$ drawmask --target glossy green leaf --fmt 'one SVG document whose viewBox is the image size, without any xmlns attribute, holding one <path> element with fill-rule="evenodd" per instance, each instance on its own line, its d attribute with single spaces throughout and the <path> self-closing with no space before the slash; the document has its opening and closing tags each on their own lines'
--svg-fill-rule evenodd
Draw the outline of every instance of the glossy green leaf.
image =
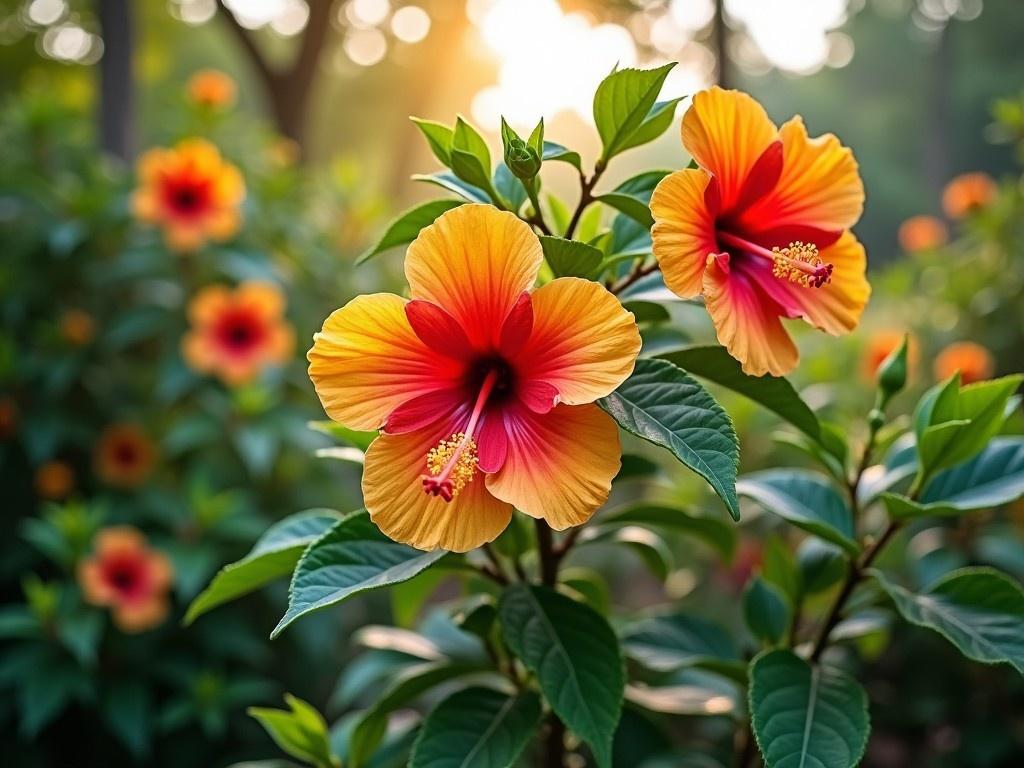
<svg viewBox="0 0 1024 768">
<path fill-rule="evenodd" d="M 755 577 L 749 583 L 743 594 L 743 612 L 745 621 L 752 634 L 764 643 L 773 645 L 779 643 L 786 633 L 791 615 L 791 610 L 786 598 L 780 589 L 761 578 Z"/>
<path fill-rule="evenodd" d="M 527 192 L 521 181 L 513 175 L 506 164 L 502 162 L 497 165 L 494 173 L 493 186 L 510 211 L 518 213 L 527 199 Z"/>
<path fill-rule="evenodd" d="M 663 360 L 643 359 L 637 361 L 633 374 L 612 394 L 598 401 L 599 405 L 613 417 L 622 428 L 668 450 L 687 466 L 704 478 L 723 501 L 734 519 L 739 519 L 739 508 L 735 487 L 736 471 L 739 455 L 738 439 L 729 416 L 703 387 L 675 365 Z"/>
<path fill-rule="evenodd" d="M 670 172 L 661 170 L 656 170 L 643 173 L 628 179 L 610 192 L 597 195 L 594 199 L 615 209 L 632 219 L 646 229 L 650 229 L 654 223 L 649 204 L 654 188 Z"/>
<path fill-rule="evenodd" d="M 307 511 L 290 516 L 271 526 L 245 557 L 222 568 L 207 587 L 191 603 L 184 619 L 186 625 L 190 624 L 197 618 L 215 607 L 249 593 L 280 577 L 290 574 L 307 546 L 322 535 L 341 519 L 341 515 L 333 510 L 320 509 Z"/>
<path fill-rule="evenodd" d="M 352 596 L 368 590 L 408 580 L 448 554 L 443 550 L 424 552 L 388 539 L 370 520 L 367 512 L 357 512 L 341 520 L 308 547 L 296 566 L 290 588 L 288 610 L 270 636 L 275 637 L 300 616 L 334 605 Z"/>
<path fill-rule="evenodd" d="M 604 257 L 603 253 L 598 249 L 579 241 L 550 236 L 541 236 L 540 239 L 545 258 L 556 277 L 579 277 L 589 279 L 594 279 L 600 274 Z"/>
<path fill-rule="evenodd" d="M 529 691 L 513 697 L 492 689 L 473 687 L 458 692 L 443 701 L 428 715 L 416 740 L 409 764 L 409 768 L 512 768 L 525 747 L 535 736 L 541 717 L 541 705 L 538 695 Z"/>
<path fill-rule="evenodd" d="M 789 650 L 773 650 L 756 657 L 750 667 L 749 704 L 752 728 L 767 768 L 811 768 L 853 768 L 861 761 L 867 742 L 870 728 L 866 694 L 857 681 L 844 672 L 827 667 L 812 666 Z"/>
<path fill-rule="evenodd" d="M 915 594 L 894 583 L 876 569 L 870 573 L 891 597 L 898 611 L 907 621 L 940 633 L 970 659 L 987 664 L 1008 663 L 1024 675 L 1024 594 L 1019 585 L 1004 574 L 991 568 L 975 567 L 961 569 L 948 574 L 922 594 Z"/>
<path fill-rule="evenodd" d="M 698 667 L 745 678 L 745 669 L 732 637 L 724 628 L 700 618 L 681 614 L 672 614 L 646 618 L 627 625 L 620 636 L 625 654 L 653 672 L 671 672 L 690 667 Z"/>
<path fill-rule="evenodd" d="M 632 134 L 619 151 L 622 151 L 651 142 L 661 136 L 671 125 L 675 116 L 676 108 L 682 97 L 657 102 L 652 106 L 646 117 L 636 131 Z"/>
<path fill-rule="evenodd" d="M 543 143 L 543 150 L 542 159 L 545 161 L 555 161 L 568 163 L 580 171 L 582 170 L 582 163 L 581 158 L 578 152 L 571 150 L 557 143 L 545 140 Z"/>
<path fill-rule="evenodd" d="M 591 527 L 582 534 L 578 540 L 578 545 L 589 544 L 620 544 L 626 546 L 636 554 L 652 574 L 660 581 L 665 582 L 674 565 L 674 559 L 671 549 L 663 539 L 655 532 L 639 526 L 627 525 L 625 526 L 599 527 Z"/>
<path fill-rule="evenodd" d="M 605 619 L 592 609 L 550 589 L 519 584 L 505 589 L 499 601 L 499 614 L 505 639 L 510 649 L 537 677 L 541 690 L 559 718 L 592 748 L 598 768 L 610 768 L 612 738 L 621 710 L 625 682 L 618 640 Z"/>
<path fill-rule="evenodd" d="M 853 520 L 849 507 L 834 486 L 823 476 L 815 472 L 803 470 L 766 470 L 744 475 L 736 485 L 737 493 L 755 501 L 767 510 L 777 514 L 798 527 L 840 546 L 853 555 L 860 550 L 854 538 Z"/>
<path fill-rule="evenodd" d="M 717 518 L 705 516 L 698 516 L 681 509 L 659 505 L 642 503 L 622 509 L 604 514 L 592 521 L 591 527 L 599 530 L 609 526 L 635 525 L 652 527 L 657 529 L 682 533 L 697 538 L 711 547 L 726 561 L 731 560 L 736 546 L 736 530 L 734 526 Z"/>
<path fill-rule="evenodd" d="M 247 709 L 248 714 L 259 722 L 279 747 L 289 755 L 319 768 L 329 768 L 340 767 L 340 762 L 331 753 L 326 722 L 317 710 L 304 701 L 286 693 L 285 699 L 291 711 L 254 707 Z"/>
<path fill-rule="evenodd" d="M 306 422 L 307 426 L 313 430 L 329 436 L 336 440 L 347 444 L 358 449 L 363 452 L 367 450 L 371 442 L 378 437 L 378 431 L 360 431 L 350 429 L 336 422 L 328 420 Z"/>
<path fill-rule="evenodd" d="M 462 204 L 459 200 L 436 200 L 411 208 L 401 214 L 389 224 L 382 238 L 371 248 L 358 257 L 355 263 L 359 265 L 366 262 L 374 256 L 393 248 L 411 243 L 423 228 L 433 223 L 440 215 Z"/>
<path fill-rule="evenodd" d="M 593 105 L 593 115 L 603 146 L 601 159 L 605 162 L 629 146 L 632 138 L 646 119 L 654 106 L 666 77 L 675 64 L 670 63 L 656 69 L 648 70 L 626 69 L 614 71 L 600 83 L 595 93 Z"/>
<path fill-rule="evenodd" d="M 809 537 L 802 542 L 797 553 L 797 557 L 804 593 L 815 594 L 825 591 L 843 579 L 847 570 L 847 560 L 840 548 L 815 537 Z"/>
<path fill-rule="evenodd" d="M 449 171 L 430 174 L 416 174 L 412 176 L 413 180 L 429 183 L 440 187 L 463 198 L 467 201 L 477 203 L 490 203 L 491 199 L 486 191 L 462 180 Z"/>
<path fill-rule="evenodd" d="M 1024 437 L 1000 437 L 994 439 L 975 457 L 937 475 L 925 488 L 921 496 L 922 504 L 938 503 L 962 511 L 993 507 L 1013 501 L 1024 495 Z"/>
<path fill-rule="evenodd" d="M 724 348 L 719 346 L 692 347 L 662 356 L 695 376 L 706 379 L 741 394 L 773 412 L 815 440 L 820 440 L 820 428 L 818 420 L 814 413 L 799 396 L 787 379 L 767 375 L 760 377 L 750 376 L 744 373 L 739 362 L 730 356 Z"/>
<path fill-rule="evenodd" d="M 451 167 L 451 151 L 454 135 L 454 131 L 449 127 L 435 121 L 433 121 L 412 117 L 410 118 L 423 134 L 427 141 L 433 153 L 442 164 Z"/>
<path fill-rule="evenodd" d="M 491 161 L 489 149 L 484 139 L 469 123 L 459 117 L 456 122 L 451 148 L 451 168 L 455 175 L 467 183 L 489 192 L 491 188 Z"/>
</svg>

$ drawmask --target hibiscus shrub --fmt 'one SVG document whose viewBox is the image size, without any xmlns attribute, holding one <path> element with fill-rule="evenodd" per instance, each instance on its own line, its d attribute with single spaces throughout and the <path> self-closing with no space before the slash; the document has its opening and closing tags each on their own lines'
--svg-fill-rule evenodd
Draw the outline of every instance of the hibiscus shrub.
<svg viewBox="0 0 1024 768">
<path fill-rule="evenodd" d="M 596 91 L 593 112 L 603 151 L 589 174 L 577 152 L 545 139 L 543 122 L 525 139 L 503 124 L 503 159 L 494 170 L 488 145 L 471 125 L 415 121 L 446 170 L 421 177 L 454 195 L 404 212 L 362 260 L 404 245 L 409 299 L 384 293 L 357 297 L 327 318 L 308 355 L 312 382 L 330 421 L 318 426 L 339 441 L 328 453 L 362 461 L 363 509 L 345 514 L 320 509 L 288 517 L 266 532 L 247 556 L 223 569 L 191 605 L 187 620 L 290 574 L 289 603 L 271 637 L 304 623 L 306 616 L 376 589 L 390 588 L 396 626 L 365 626 L 353 637 L 365 650 L 341 675 L 331 708 L 347 712 L 331 727 L 312 705 L 289 695 L 288 708 L 251 711 L 288 755 L 311 766 L 599 766 L 756 764 L 854 767 L 865 753 L 869 734 L 868 695 L 858 680 L 872 645 L 896 617 L 938 633 L 969 659 L 1024 670 L 1024 593 L 1013 579 L 989 567 L 964 567 L 922 588 L 884 558 L 912 533 L 971 511 L 1001 507 L 1024 495 L 1024 438 L 1007 425 L 1019 405 L 1020 375 L 964 384 L 956 372 L 922 395 L 908 420 L 893 404 L 906 385 L 910 353 L 905 335 L 876 367 L 874 405 L 861 422 L 839 427 L 807 404 L 783 376 L 797 366 L 797 349 L 781 320 L 798 318 L 834 336 L 854 329 L 869 296 L 864 251 L 852 233 L 865 197 L 852 153 L 833 136 L 810 139 L 799 117 L 777 128 L 753 98 L 717 88 L 697 94 L 682 123 L 682 139 L 695 164 L 677 172 L 647 171 L 604 191 L 599 180 L 618 154 L 661 136 L 671 124 L 676 100 L 657 101 L 668 67 L 612 72 Z M 705 617 L 680 604 L 655 613 L 613 610 L 609 579 L 592 556 L 601 546 L 634 551 L 662 581 L 671 571 L 668 538 L 697 540 L 729 560 L 744 497 L 746 517 L 771 512 L 799 535 L 768 540 L 760 567 L 732 570 L 744 585 L 741 601 L 721 601 Z M 742 395 L 788 424 L 786 441 L 807 456 L 807 468 L 760 470 L 737 478 L 740 445 L 730 417 L 704 383 Z M 658 492 L 659 476 L 676 462 L 706 481 L 728 513 L 696 514 Z M 675 329 L 680 301 L 698 305 L 701 297 L 721 344 L 693 345 Z M 574 209 L 544 191 L 540 173 L 548 163 L 567 163 L 579 173 L 580 197 Z M 715 720 L 694 737 L 687 723 L 701 716 Z M 423 720 L 401 715 L 422 701 Z M 686 586 L 668 584 L 667 596 L 686 594 Z"/>
</svg>

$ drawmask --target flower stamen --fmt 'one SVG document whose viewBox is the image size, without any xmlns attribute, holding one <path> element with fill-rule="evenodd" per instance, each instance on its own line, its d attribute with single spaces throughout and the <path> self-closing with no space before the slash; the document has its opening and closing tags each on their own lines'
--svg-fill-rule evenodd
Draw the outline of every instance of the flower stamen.
<svg viewBox="0 0 1024 768">
<path fill-rule="evenodd" d="M 429 473 L 422 476 L 423 489 L 428 495 L 439 496 L 446 502 L 452 501 L 465 486 L 474 479 L 478 464 L 477 445 L 474 434 L 484 407 L 499 378 L 499 371 L 492 368 L 484 378 L 465 431 L 452 434 L 449 438 L 443 440 L 428 452 L 426 459 L 427 468 Z"/>
<path fill-rule="evenodd" d="M 718 237 L 723 242 L 741 249 L 742 251 L 771 261 L 773 276 L 807 287 L 819 288 L 830 282 L 834 267 L 820 258 L 816 245 L 799 241 L 792 242 L 784 248 L 774 247 L 770 250 L 747 240 L 727 232 L 719 232 Z"/>
</svg>

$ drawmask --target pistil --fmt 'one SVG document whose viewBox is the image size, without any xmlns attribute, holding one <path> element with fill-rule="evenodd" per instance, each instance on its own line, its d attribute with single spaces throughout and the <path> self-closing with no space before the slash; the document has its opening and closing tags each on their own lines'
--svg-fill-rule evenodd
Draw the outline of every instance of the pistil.
<svg viewBox="0 0 1024 768">
<path fill-rule="evenodd" d="M 718 238 L 721 242 L 738 248 L 749 254 L 772 261 L 774 276 L 807 287 L 819 288 L 831 281 L 833 265 L 825 262 L 820 258 L 817 247 L 812 243 L 792 242 L 784 248 L 774 247 L 770 250 L 748 240 L 727 232 L 718 232 Z"/>
<path fill-rule="evenodd" d="M 425 492 L 430 495 L 439 496 L 446 502 L 452 501 L 465 485 L 473 480 L 477 469 L 476 443 L 474 435 L 484 408 L 499 379 L 499 372 L 495 369 L 490 369 L 484 379 L 477 396 L 470 418 L 464 431 L 451 435 L 429 451 L 427 457 L 427 466 L 430 473 L 422 476 L 422 482 Z"/>
</svg>

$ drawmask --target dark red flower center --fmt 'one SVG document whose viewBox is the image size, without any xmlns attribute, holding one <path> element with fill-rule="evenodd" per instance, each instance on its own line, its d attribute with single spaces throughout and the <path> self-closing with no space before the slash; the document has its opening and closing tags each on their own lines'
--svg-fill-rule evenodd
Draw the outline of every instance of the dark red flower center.
<svg viewBox="0 0 1024 768">
<path fill-rule="evenodd" d="M 205 211 L 209 207 L 210 191 L 210 181 L 189 177 L 165 180 L 164 196 L 167 206 L 177 215 L 184 218 L 193 217 Z"/>
<path fill-rule="evenodd" d="M 113 452 L 113 458 L 119 465 L 131 467 L 135 465 L 140 459 L 140 454 L 136 445 L 133 441 L 125 440 L 120 440 L 115 444 Z"/>
<path fill-rule="evenodd" d="M 262 343 L 266 333 L 266 329 L 259 316 L 253 312 L 245 309 L 238 309 L 227 313 L 220 319 L 215 328 L 216 337 L 221 345 L 229 354 L 237 356 L 244 356 L 250 353 Z"/>
<path fill-rule="evenodd" d="M 106 559 L 102 564 L 102 572 L 104 580 L 117 594 L 121 599 L 129 601 L 137 599 L 145 595 L 148 589 L 148 582 L 147 571 L 143 557 L 133 553 L 120 553 Z"/>
</svg>

